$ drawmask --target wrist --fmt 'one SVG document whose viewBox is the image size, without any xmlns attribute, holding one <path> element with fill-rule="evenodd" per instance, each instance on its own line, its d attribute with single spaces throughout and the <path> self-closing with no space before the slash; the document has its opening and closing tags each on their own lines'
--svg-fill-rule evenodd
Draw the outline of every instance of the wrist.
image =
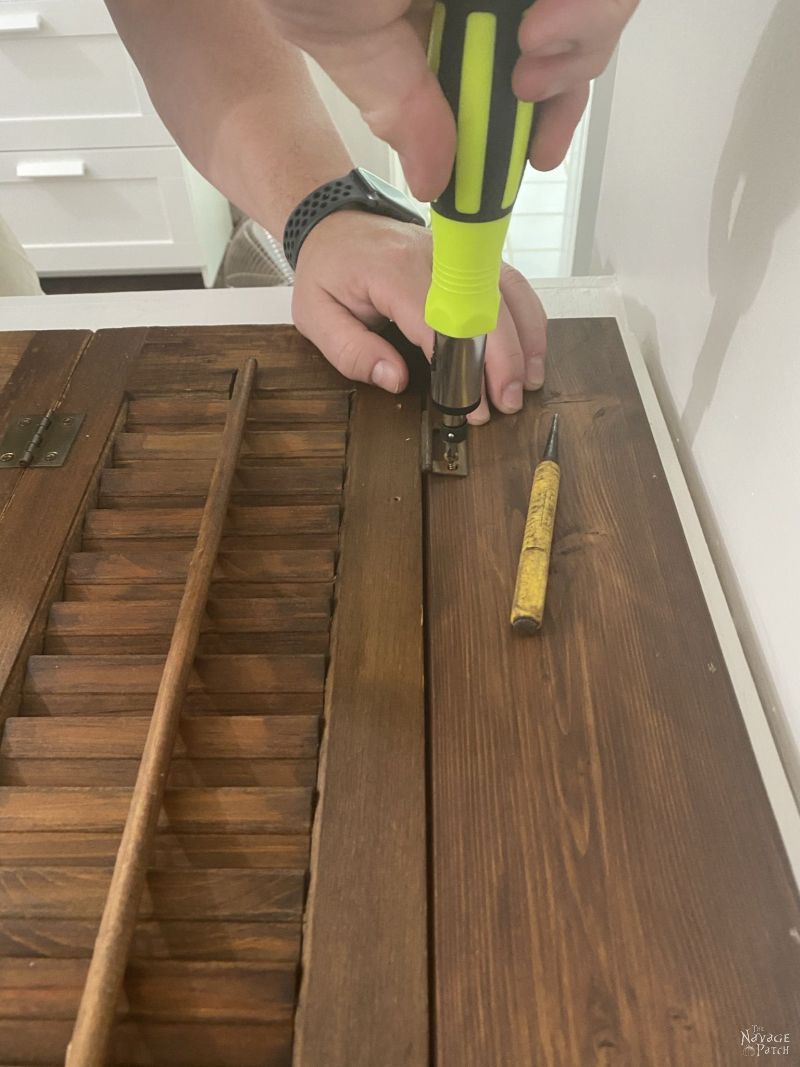
<svg viewBox="0 0 800 1067">
<path fill-rule="evenodd" d="M 283 233 L 283 244 L 286 257 L 292 268 L 296 266 L 304 242 L 321 221 L 342 211 L 352 211 L 425 227 L 425 220 L 412 200 L 400 190 L 379 177 L 361 168 L 356 168 L 336 179 L 320 185 L 301 201 L 290 215 Z"/>
</svg>

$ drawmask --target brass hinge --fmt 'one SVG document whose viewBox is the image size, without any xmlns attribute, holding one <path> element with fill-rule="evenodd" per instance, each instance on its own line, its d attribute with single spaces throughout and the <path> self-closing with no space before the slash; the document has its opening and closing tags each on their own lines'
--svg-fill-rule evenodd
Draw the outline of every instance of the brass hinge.
<svg viewBox="0 0 800 1067">
<path fill-rule="evenodd" d="M 77 413 L 55 412 L 51 410 L 45 414 L 24 415 L 16 419 L 13 425 L 8 427 L 0 443 L 0 468 L 19 467 L 61 467 L 65 462 L 85 416 Z"/>
</svg>

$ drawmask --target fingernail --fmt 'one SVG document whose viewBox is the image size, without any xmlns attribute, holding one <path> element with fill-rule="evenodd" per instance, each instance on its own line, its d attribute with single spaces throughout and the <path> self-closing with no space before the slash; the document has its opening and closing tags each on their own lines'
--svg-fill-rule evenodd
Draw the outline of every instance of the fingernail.
<svg viewBox="0 0 800 1067">
<path fill-rule="evenodd" d="M 468 421 L 470 425 L 479 426 L 486 424 L 490 419 L 490 414 L 487 412 L 479 410 L 473 412 L 468 415 Z"/>
<path fill-rule="evenodd" d="M 381 360 L 374 367 L 372 371 L 371 378 L 372 383 L 392 393 L 397 393 L 399 389 L 399 376 L 396 368 L 388 361 Z"/>
<path fill-rule="evenodd" d="M 501 402 L 504 410 L 508 413 L 512 413 L 517 411 L 522 407 L 523 391 L 522 382 L 513 382 L 506 387 L 501 398 Z"/>
<path fill-rule="evenodd" d="M 544 360 L 539 356 L 531 356 L 526 358 L 526 377 L 525 384 L 528 389 L 537 389 L 541 388 L 544 382 Z"/>
<path fill-rule="evenodd" d="M 424 171 L 422 173 L 418 162 L 400 153 L 399 158 L 404 175 L 409 188 L 414 196 L 422 202 L 434 201 L 444 189 L 433 185 L 430 178 Z"/>
</svg>

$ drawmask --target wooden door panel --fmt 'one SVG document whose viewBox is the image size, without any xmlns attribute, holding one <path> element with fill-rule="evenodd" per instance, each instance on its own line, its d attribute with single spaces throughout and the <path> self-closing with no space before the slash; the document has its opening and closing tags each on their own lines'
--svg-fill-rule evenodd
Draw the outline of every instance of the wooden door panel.
<svg viewBox="0 0 800 1067">
<path fill-rule="evenodd" d="M 0 685 L 8 718 L 0 745 L 0 1061 L 49 1067 L 62 1061 L 218 446 L 233 373 L 252 354 L 259 359 L 258 379 L 155 844 L 112 1051 L 112 1064 L 211 1067 L 569 1067 L 617 1063 L 648 1067 L 739 1063 L 741 1028 L 754 1023 L 789 1030 L 800 1006 L 792 929 L 800 927 L 797 893 L 621 340 L 611 320 L 552 323 L 547 386 L 517 416 L 497 417 L 471 435 L 468 479 L 420 478 L 420 396 L 395 397 L 344 381 L 291 327 L 155 328 L 144 331 L 0 336 L 0 422 L 35 405 L 82 404 L 90 417 L 73 464 L 60 471 L 0 471 Z M 532 472 L 554 411 L 561 413 L 562 481 L 544 629 L 531 640 L 511 634 L 508 616 Z"/>
<path fill-rule="evenodd" d="M 618 332 L 610 319 L 552 323 L 547 387 L 517 415 L 498 419 L 472 436 L 468 479 L 429 479 L 427 486 L 427 620 L 431 797 L 432 906 L 437 1064 L 443 1067 L 554 1067 L 615 1062 L 642 1065 L 733 1064 L 741 1055 L 739 1019 L 796 1018 L 800 1001 L 795 948 L 786 932 L 800 915 L 786 858 Z M 526 639 L 511 631 L 509 616 L 533 470 L 555 411 L 559 411 L 562 476 L 545 622 L 541 635 Z"/>
<path fill-rule="evenodd" d="M 419 404 L 365 391 L 352 400 L 352 389 L 292 329 L 165 330 L 14 336 L 0 350 L 12 376 L 0 406 L 5 417 L 34 402 L 45 411 L 59 391 L 88 413 L 89 438 L 61 471 L 0 471 L 10 504 L 0 518 L 0 558 L 4 584 L 17 598 L 0 601 L 0 678 L 12 716 L 0 746 L 0 1061 L 50 1064 L 63 1059 L 217 452 L 233 373 L 251 353 L 259 358 L 259 373 L 169 778 L 114 1037 L 113 1062 L 276 1067 L 289 1063 L 302 946 L 313 1005 L 298 1032 L 298 1058 L 328 1065 L 423 1063 L 427 1056 L 424 736 L 422 674 Z M 370 596 L 387 543 L 395 546 L 386 564 L 411 571 L 403 600 L 385 580 L 381 599 Z M 397 666 L 379 701 L 359 682 L 365 655 L 375 678 L 387 646 Z M 312 862 L 310 837 L 322 734 L 327 738 L 325 805 L 317 807 L 318 860 Z M 325 696 L 334 594 L 338 606 Z M 48 514 L 45 565 L 38 519 Z M 385 998 L 393 1002 L 393 1024 L 386 1025 Z M 364 772 L 352 781 L 354 751 Z M 329 967 L 332 951 L 345 972 Z"/>
</svg>

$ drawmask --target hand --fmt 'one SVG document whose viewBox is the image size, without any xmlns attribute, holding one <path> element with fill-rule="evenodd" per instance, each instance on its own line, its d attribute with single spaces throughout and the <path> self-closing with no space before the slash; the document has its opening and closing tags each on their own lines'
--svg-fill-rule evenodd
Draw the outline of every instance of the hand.
<svg viewBox="0 0 800 1067">
<path fill-rule="evenodd" d="M 519 33 L 521 54 L 514 71 L 511 85 L 519 99 L 540 102 L 535 110 L 535 126 L 529 156 L 535 169 L 546 171 L 556 168 L 564 158 L 589 98 L 590 82 L 605 70 L 623 30 L 638 5 L 638 0 L 536 0 L 523 19 Z"/>
<path fill-rule="evenodd" d="M 263 0 L 284 37 L 314 57 L 361 112 L 373 132 L 397 150 L 410 188 L 420 200 L 435 200 L 449 181 L 455 153 L 455 120 L 435 77 L 428 69 L 425 48 L 432 7 L 430 0 Z M 622 31 L 639 0 L 536 0 L 520 24 L 519 39 L 522 54 L 513 73 L 513 89 L 521 99 L 540 102 L 530 152 L 531 163 L 539 170 L 551 170 L 563 160 L 588 99 L 590 80 L 604 71 Z"/>
<path fill-rule="evenodd" d="M 306 237 L 298 257 L 292 313 L 297 327 L 343 375 L 354 380 L 370 382 L 396 394 L 407 385 L 408 373 L 403 359 L 393 346 L 373 331 L 392 319 L 407 338 L 431 357 L 433 332 L 424 322 L 424 306 L 431 275 L 431 233 L 424 228 L 348 209 L 322 219 Z M 497 329 L 487 338 L 485 392 L 499 411 L 512 414 L 522 406 L 523 388 L 536 389 L 543 385 L 546 342 L 546 317 L 537 295 L 519 272 L 504 263 L 501 275 L 502 301 Z M 489 408 L 485 394 L 479 408 L 469 416 L 469 421 L 477 425 L 489 420 Z"/>
<path fill-rule="evenodd" d="M 434 200 L 447 185 L 455 157 L 456 131 L 453 114 L 427 62 L 426 46 L 433 6 L 432 0 L 262 0 L 283 37 L 313 57 L 359 110 L 374 134 L 397 150 L 410 188 L 421 201 Z"/>
</svg>

